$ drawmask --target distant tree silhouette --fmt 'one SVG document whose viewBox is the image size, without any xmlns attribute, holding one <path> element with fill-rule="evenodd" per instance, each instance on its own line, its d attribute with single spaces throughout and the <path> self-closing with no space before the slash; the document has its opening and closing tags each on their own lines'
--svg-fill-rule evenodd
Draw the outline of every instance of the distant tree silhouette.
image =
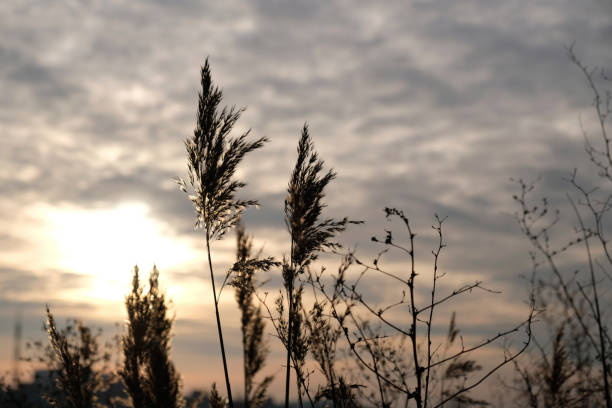
<svg viewBox="0 0 612 408">
<path fill-rule="evenodd" d="M 46 312 L 47 320 L 45 326 L 48 336 L 50 348 L 46 350 L 45 360 L 51 373 L 55 374 L 56 389 L 52 388 L 44 395 L 51 406 L 59 407 L 82 408 L 100 407 L 104 406 L 98 399 L 99 393 L 104 390 L 105 383 L 102 377 L 102 371 L 95 365 L 107 357 L 100 355 L 97 338 L 87 326 L 76 320 L 76 327 L 69 326 L 62 330 L 57 328 L 54 317 L 48 306 Z"/>
<path fill-rule="evenodd" d="M 127 332 L 122 338 L 122 345 L 124 361 L 123 366 L 119 373 L 124 382 L 134 408 L 177 408 L 183 406 L 183 399 L 181 393 L 181 380 L 170 358 L 170 349 L 171 333 L 173 320 L 168 314 L 165 296 L 160 292 L 158 280 L 159 272 L 155 266 L 150 276 L 148 290 L 145 294 L 140 282 L 138 267 L 135 267 L 132 283 L 132 291 L 126 298 L 125 303 L 128 317 Z"/>
</svg>

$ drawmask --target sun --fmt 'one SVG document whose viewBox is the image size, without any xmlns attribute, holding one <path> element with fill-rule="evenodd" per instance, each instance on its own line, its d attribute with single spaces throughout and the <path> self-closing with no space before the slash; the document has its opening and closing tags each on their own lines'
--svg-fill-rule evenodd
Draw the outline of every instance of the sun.
<svg viewBox="0 0 612 408">
<path fill-rule="evenodd" d="M 194 257 L 194 249 L 190 241 L 177 236 L 170 227 L 152 216 L 149 208 L 146 204 L 137 202 L 119 204 L 114 208 L 92 210 L 73 208 L 51 209 L 47 214 L 52 240 L 54 244 L 55 266 L 63 270 L 90 276 L 92 284 L 89 294 L 99 299 L 113 300 L 122 299 L 129 287 L 133 266 L 137 265 L 143 270 L 148 272 L 155 263 L 162 271 L 184 264 Z"/>
</svg>

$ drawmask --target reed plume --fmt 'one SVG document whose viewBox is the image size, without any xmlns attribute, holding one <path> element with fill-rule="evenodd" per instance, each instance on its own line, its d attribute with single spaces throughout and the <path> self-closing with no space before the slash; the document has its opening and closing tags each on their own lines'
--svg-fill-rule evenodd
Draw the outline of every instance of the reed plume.
<svg viewBox="0 0 612 408">
<path fill-rule="evenodd" d="M 294 350 L 296 344 L 301 344 L 294 337 L 302 332 L 299 326 L 301 319 L 297 311 L 301 304 L 301 289 L 296 290 L 295 285 L 297 277 L 302 274 L 312 261 L 316 260 L 320 250 L 337 248 L 338 244 L 332 240 L 336 233 L 344 231 L 348 223 L 359 223 L 348 219 L 336 220 L 329 218 L 320 220 L 323 208 L 324 190 L 328 183 L 335 178 L 336 174 L 332 169 L 322 174 L 324 163 L 318 156 L 314 148 L 306 123 L 303 127 L 297 150 L 298 154 L 297 160 L 288 185 L 287 196 L 285 202 L 285 221 L 291 237 L 291 252 L 289 264 L 283 266 L 283 279 L 289 305 L 289 311 L 286 346 L 287 350 L 285 396 L 285 408 L 289 403 L 290 375 L 290 362 L 298 350 Z M 303 379 L 300 378 L 299 368 L 295 366 L 298 379 L 298 390 Z"/>
<path fill-rule="evenodd" d="M 184 406 L 181 391 L 181 380 L 170 358 L 170 344 L 173 319 L 168 314 L 165 296 L 159 289 L 159 272 L 155 266 L 150 276 L 148 292 L 145 294 L 140 283 L 138 268 L 135 266 L 131 292 L 126 298 L 125 302 L 128 315 L 128 332 L 122 339 L 122 346 L 124 357 L 124 364 L 119 373 L 126 387 L 134 408 L 178 408 Z"/>
<path fill-rule="evenodd" d="M 188 162 L 189 182 L 192 191 L 189 197 L 193 204 L 196 212 L 196 221 L 195 226 L 204 229 L 209 269 L 214 301 L 216 319 L 229 405 L 233 407 L 232 397 L 218 306 L 219 298 L 216 290 L 210 250 L 210 241 L 222 238 L 226 232 L 238 222 L 245 208 L 257 204 L 256 200 L 242 200 L 234 198 L 237 190 L 245 186 L 243 182 L 236 180 L 234 176 L 238 165 L 246 154 L 263 146 L 267 139 L 263 137 L 251 142 L 247 141 L 250 129 L 237 137 L 230 137 L 231 131 L 244 109 L 220 107 L 223 97 L 222 91 L 213 82 L 207 58 L 201 70 L 201 82 L 202 90 L 199 94 L 199 99 L 196 126 L 192 137 L 185 141 Z M 187 183 L 179 177 L 177 181 L 182 191 L 188 192 Z"/>
<path fill-rule="evenodd" d="M 227 405 L 226 399 L 221 396 L 218 391 L 216 387 L 216 383 L 213 383 L 212 386 L 211 390 L 208 396 L 208 400 L 210 408 L 225 408 Z"/>
<path fill-rule="evenodd" d="M 89 408 L 98 406 L 96 393 L 101 387 L 99 375 L 93 368 L 93 364 L 97 361 L 98 347 L 96 337 L 92 335 L 91 330 L 81 323 L 77 322 L 79 345 L 68 340 L 73 328 L 68 328 L 65 332 L 58 330 L 53 315 L 47 305 L 46 312 L 47 319 L 45 325 L 54 359 L 60 364 L 56 380 L 57 386 L 61 394 L 56 397 L 49 395 L 45 396 L 50 405 L 55 407 L 66 406 L 73 408 Z"/>
<path fill-rule="evenodd" d="M 143 289 L 140 284 L 138 267 L 135 267 L 132 282 L 132 291 L 126 298 L 125 303 L 128 317 L 127 328 L 127 334 L 122 337 L 123 366 L 119 373 L 123 381 L 134 408 L 138 408 L 145 407 L 147 402 L 145 394 L 144 386 L 141 372 L 144 366 L 144 362 L 147 345 L 146 342 L 148 323 L 150 319 L 150 311 L 143 294 Z"/>
<path fill-rule="evenodd" d="M 271 258 L 260 259 L 252 254 L 253 250 L 252 238 L 247 235 L 243 224 L 239 223 L 236 229 L 237 247 L 237 259 L 233 268 L 234 276 L 230 283 L 235 289 L 235 295 L 241 314 L 241 329 L 242 333 L 245 398 L 245 408 L 255 408 L 263 406 L 266 399 L 267 389 L 274 377 L 268 375 L 260 383 L 255 382 L 255 376 L 263 368 L 268 350 L 264 342 L 264 333 L 265 325 L 261 308 L 255 305 L 253 299 L 256 288 L 255 272 L 260 271 L 268 271 L 271 267 L 280 264 Z"/>
</svg>

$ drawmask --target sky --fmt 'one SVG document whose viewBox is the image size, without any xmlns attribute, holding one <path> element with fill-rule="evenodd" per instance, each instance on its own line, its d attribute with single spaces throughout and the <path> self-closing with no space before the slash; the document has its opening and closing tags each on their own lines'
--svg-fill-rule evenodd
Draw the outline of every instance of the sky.
<svg viewBox="0 0 612 408">
<path fill-rule="evenodd" d="M 538 192 L 562 207 L 570 169 L 589 175 L 580 124 L 596 138 L 591 95 L 582 75 L 565 53 L 571 43 L 578 57 L 588 66 L 612 67 L 612 2 L 607 0 L 403 1 L 170 1 L 66 0 L 59 2 L 4 0 L 0 6 L 0 251 L 0 369 L 11 367 L 15 319 L 23 321 L 24 339 L 42 338 L 44 306 L 48 303 L 60 320 L 74 316 L 113 334 L 126 318 L 122 307 L 135 263 L 146 273 L 156 264 L 176 318 L 173 356 L 187 388 L 207 388 L 212 380 L 221 381 L 220 371 L 202 367 L 220 367 L 202 231 L 195 231 L 193 206 L 172 179 L 187 174 L 183 141 L 194 131 L 200 67 L 208 56 L 216 83 L 223 87 L 225 104 L 247 107 L 236 127 L 236 133 L 251 128 L 253 137 L 267 136 L 270 143 L 245 159 L 237 174 L 249 184 L 239 196 L 260 201 L 261 208 L 247 211 L 245 225 L 263 252 L 280 258 L 289 251 L 282 206 L 301 128 L 307 121 L 318 153 L 338 174 L 327 190 L 327 215 L 368 221 L 342 235 L 341 242 L 367 257 L 377 250 L 368 239 L 389 227 L 382 210 L 386 205 L 404 209 L 418 233 L 418 266 L 424 275 L 431 265 L 434 213 L 445 217 L 446 248 L 441 261 L 448 289 L 477 280 L 503 292 L 496 296 L 476 294 L 456 303 L 459 324 L 468 332 L 484 335 L 491 322 L 519 322 L 527 292 L 521 276 L 530 270 L 529 247 L 513 216 L 517 209 L 511 197 L 518 190 L 511 178 L 539 179 Z M 221 300 L 231 368 L 239 374 L 240 359 L 239 323 L 230 289 Z M 232 261 L 235 241 L 231 235 L 213 245 L 213 258 L 220 278 Z M 398 291 L 391 284 L 365 289 L 377 299 L 393 299 Z M 273 361 L 280 356 L 279 344 L 270 339 Z M 402 271 L 402 260 L 393 258 L 389 265 Z M 268 291 L 275 293 L 278 283 L 271 275 Z M 478 318 L 462 318 L 461 313 L 479 312 Z M 282 371 L 269 363 L 270 373 Z"/>
</svg>

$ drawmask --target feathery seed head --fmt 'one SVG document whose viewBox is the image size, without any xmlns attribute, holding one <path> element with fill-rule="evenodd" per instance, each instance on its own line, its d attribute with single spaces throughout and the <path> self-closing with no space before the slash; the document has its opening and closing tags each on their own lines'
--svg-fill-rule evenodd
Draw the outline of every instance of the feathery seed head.
<svg viewBox="0 0 612 408">
<path fill-rule="evenodd" d="M 301 136 L 298 146 L 298 158 L 288 186 L 288 193 L 285 202 L 285 221 L 292 238 L 292 251 L 291 262 L 298 272 L 317 258 L 317 251 L 336 248 L 338 244 L 331 241 L 336 233 L 344 231 L 347 225 L 351 223 L 362 223 L 358 221 L 351 221 L 346 218 L 339 220 L 329 219 L 319 220 L 324 206 L 323 199 L 325 195 L 324 190 L 328 183 L 336 177 L 336 173 L 332 169 L 322 174 L 324 163 L 318 156 L 314 149 L 306 123 L 303 127 Z"/>
<path fill-rule="evenodd" d="M 251 142 L 247 141 L 250 129 L 237 137 L 231 137 L 230 132 L 244 110 L 233 107 L 220 107 L 223 97 L 222 91 L 213 82 L 207 58 L 201 70 L 201 82 L 202 90 L 199 94 L 199 99 L 196 126 L 192 137 L 185 141 L 188 163 L 189 185 L 181 178 L 177 179 L 180 189 L 188 194 L 196 212 L 196 227 L 204 228 L 211 239 L 221 239 L 227 230 L 234 226 L 246 207 L 258 204 L 253 200 L 240 200 L 235 198 L 236 191 L 246 185 L 242 181 L 235 180 L 234 176 L 238 165 L 246 154 L 263 146 L 267 139 L 263 137 Z"/>
</svg>

